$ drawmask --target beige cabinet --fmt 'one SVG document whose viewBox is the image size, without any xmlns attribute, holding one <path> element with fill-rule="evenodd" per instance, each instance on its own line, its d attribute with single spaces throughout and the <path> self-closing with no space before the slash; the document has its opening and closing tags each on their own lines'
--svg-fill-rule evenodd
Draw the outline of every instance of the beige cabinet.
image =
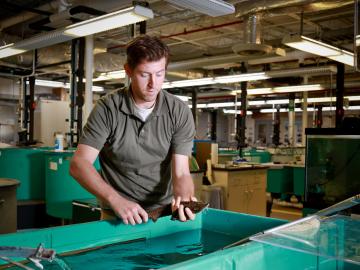
<svg viewBox="0 0 360 270">
<path fill-rule="evenodd" d="M 224 201 L 225 209 L 227 210 L 250 214 L 266 216 L 266 184 L 267 168 L 261 167 L 259 168 L 237 168 L 225 169 L 213 168 L 213 177 L 216 185 L 222 187 L 224 192 Z"/>
</svg>

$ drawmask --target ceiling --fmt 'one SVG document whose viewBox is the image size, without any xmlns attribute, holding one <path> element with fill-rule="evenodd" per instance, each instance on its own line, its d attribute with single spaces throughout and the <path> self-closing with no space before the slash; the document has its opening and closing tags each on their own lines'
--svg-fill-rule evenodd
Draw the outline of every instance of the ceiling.
<svg viewBox="0 0 360 270">
<path fill-rule="evenodd" d="M 335 64 L 328 59 L 286 47 L 282 42 L 283 36 L 301 33 L 306 36 L 316 39 L 346 50 L 353 51 L 354 27 L 354 2 L 345 0 L 322 1 L 308 0 L 269 1 L 259 0 L 229 0 L 236 8 L 235 14 L 217 17 L 213 17 L 173 5 L 163 0 L 149 0 L 148 2 L 155 15 L 154 19 L 147 21 L 146 34 L 159 36 L 170 46 L 171 56 L 167 80 L 190 79 L 241 73 L 241 63 L 245 63 L 248 72 L 296 68 L 300 66 L 311 67 Z M 0 41 L 2 45 L 28 38 L 41 33 L 109 12 L 130 6 L 133 1 L 97 0 L 37 0 L 3 0 L 0 12 Z M 101 73 L 122 69 L 125 57 L 125 44 L 132 38 L 130 27 L 123 27 L 95 35 L 95 53 L 94 72 L 95 76 Z M 70 42 L 38 50 L 38 66 L 36 70 L 37 78 L 56 80 L 67 80 L 70 73 L 70 64 L 65 62 L 70 60 Z M 228 94 L 230 90 L 239 89 L 239 84 L 229 84 L 173 89 L 168 90 L 177 93 L 186 93 L 196 89 L 200 99 L 228 100 L 234 98 Z M 32 67 L 32 53 L 26 53 L 22 55 L 0 59 L 0 76 L 30 71 Z M 234 53 L 233 47 L 250 42 L 246 34 L 256 26 L 262 44 L 272 46 L 273 51 L 260 55 L 255 51 L 251 52 L 247 51 L 241 55 Z M 303 83 L 303 77 L 286 77 L 248 83 L 248 88 L 284 86 Z M 345 73 L 345 83 L 347 94 L 355 94 L 360 88 L 360 78 L 353 68 L 346 66 Z M 324 75 L 314 76 L 308 74 L 308 83 L 322 83 L 334 85 L 337 75 Z M 110 90 L 121 86 L 121 79 L 96 83 Z M 86 7 L 84 12 L 79 12 L 72 16 L 60 16 L 67 9 L 79 6 Z M 328 96 L 333 94 L 328 90 L 310 93 L 310 96 Z M 258 23 L 249 28 L 249 15 L 257 19 Z M 277 54 L 273 49 L 279 48 L 286 52 L 286 56 Z M 279 98 L 279 94 L 265 98 Z M 52 22 L 44 23 L 50 18 Z"/>
</svg>

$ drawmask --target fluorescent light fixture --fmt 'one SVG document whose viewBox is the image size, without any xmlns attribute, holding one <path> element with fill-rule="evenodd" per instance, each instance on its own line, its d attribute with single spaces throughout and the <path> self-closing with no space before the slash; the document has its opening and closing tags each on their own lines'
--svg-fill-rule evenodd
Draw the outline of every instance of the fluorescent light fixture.
<svg viewBox="0 0 360 270">
<path fill-rule="evenodd" d="M 248 81 L 263 80 L 268 79 L 271 77 L 264 72 L 260 72 L 258 73 L 247 73 L 235 75 L 231 75 L 225 76 L 215 77 L 214 80 L 217 83 L 230 83 Z"/>
<path fill-rule="evenodd" d="M 187 96 L 175 95 L 176 97 L 183 101 L 188 102 L 190 98 L 190 97 Z"/>
<path fill-rule="evenodd" d="M 232 83 L 237 82 L 248 81 L 261 80 L 271 78 L 264 73 L 265 72 L 261 72 L 259 73 L 250 73 L 234 75 L 225 76 L 213 77 L 208 77 L 199 79 L 183 80 L 170 82 L 166 82 L 162 85 L 165 90 L 167 88 L 182 87 L 197 86 L 214 84 L 221 83 Z"/>
<path fill-rule="evenodd" d="M 334 106 L 330 107 L 329 106 L 325 107 L 322 107 L 322 111 L 335 111 L 336 109 L 336 107 Z M 271 113 L 276 112 L 276 109 L 262 109 L 261 108 L 260 113 Z M 360 110 L 360 106 L 349 106 L 347 109 L 346 107 L 343 109 L 348 110 Z M 311 112 L 318 109 L 315 108 L 315 110 L 313 107 L 309 107 L 308 106 L 307 111 Z M 288 112 L 288 109 L 286 108 L 282 108 L 281 107 L 280 112 Z M 295 108 L 295 112 L 302 112 L 302 109 L 300 108 Z"/>
<path fill-rule="evenodd" d="M 15 43 L 0 47 L 0 58 L 16 55 L 30 50 L 42 48 L 74 39 L 76 37 L 81 37 L 102 32 L 149 19 L 154 17 L 152 10 L 141 6 L 135 6 L 123 10 L 117 11 L 81 22 L 56 30 L 43 34 L 38 35 Z"/>
<path fill-rule="evenodd" d="M 257 88 L 253 89 L 248 89 L 247 92 L 249 95 L 257 95 L 268 94 L 272 94 L 273 92 L 272 93 L 272 88 Z M 241 91 L 242 90 L 237 90 L 240 91 L 239 93 L 241 93 Z"/>
<path fill-rule="evenodd" d="M 223 112 L 226 114 L 235 114 L 235 110 L 231 110 L 223 109 Z M 250 111 L 246 111 L 246 115 L 251 115 L 254 114 Z M 241 112 L 240 110 L 236 110 L 236 114 L 240 114 Z"/>
<path fill-rule="evenodd" d="M 100 92 L 104 91 L 104 87 L 100 86 L 94 86 L 94 84 L 92 87 L 92 91 L 95 92 Z M 70 83 L 66 83 L 65 86 L 65 88 L 70 89 Z"/>
<path fill-rule="evenodd" d="M 298 35 L 291 36 L 287 36 L 283 38 L 282 43 L 287 45 L 287 46 L 295 48 L 299 50 L 311 53 L 317 55 L 329 58 L 336 61 L 341 62 L 350 66 L 354 66 L 354 54 L 352 53 L 319 41 L 304 36 Z"/>
<path fill-rule="evenodd" d="M 273 94 L 276 93 L 286 93 L 297 92 L 314 91 L 318 91 L 323 90 L 326 88 L 320 84 L 310 84 L 312 85 L 307 85 L 287 86 L 280 87 L 266 88 L 260 88 L 248 89 L 247 92 L 250 95 Z M 242 93 L 241 92 L 241 90 L 236 90 L 231 92 L 233 95 Z"/>
<path fill-rule="evenodd" d="M 4 58 L 10 56 L 19 54 L 24 52 L 27 50 L 19 49 L 18 49 L 14 47 L 14 43 L 12 43 L 5 46 L 1 47 L 0 48 L 0 58 Z"/>
<path fill-rule="evenodd" d="M 298 76 L 309 74 L 313 75 L 318 74 L 323 74 L 335 72 L 337 71 L 336 67 L 332 66 L 328 66 L 326 67 L 318 67 L 302 68 L 282 70 L 276 70 L 263 72 L 251 73 L 246 73 L 234 75 L 221 76 L 215 77 L 208 77 L 199 79 L 185 80 L 166 82 L 162 85 L 164 89 L 178 87 L 188 87 L 195 86 L 208 85 L 222 83 L 233 83 L 237 82 L 250 81 L 263 80 L 271 78 L 287 77 Z M 273 93 L 266 91 L 269 89 L 264 88 L 261 93 Z M 311 90 L 303 90 L 306 91 L 313 91 Z M 282 90 L 279 87 L 278 90 Z"/>
<path fill-rule="evenodd" d="M 344 97 L 346 98 L 350 101 L 359 101 L 360 100 L 360 96 L 346 96 L 348 97 Z"/>
<path fill-rule="evenodd" d="M 199 86 L 202 85 L 214 84 L 214 80 L 212 77 L 208 77 L 208 78 L 195 79 L 189 80 L 184 80 L 169 82 L 165 82 L 162 87 L 163 89 L 179 87 Z"/>
<path fill-rule="evenodd" d="M 168 2 L 184 8 L 185 8 L 214 17 L 232 14 L 235 12 L 235 6 L 222 0 L 169 0 L 165 0 Z"/>
<path fill-rule="evenodd" d="M 319 84 L 314 84 L 312 85 L 304 85 L 292 86 L 276 87 L 272 88 L 272 91 L 275 93 L 285 93 L 298 92 L 315 91 L 324 90 L 325 88 Z"/>
<path fill-rule="evenodd" d="M 115 79 L 121 79 L 125 78 L 126 75 L 125 70 L 118 70 L 120 71 L 115 71 L 103 73 L 101 73 L 98 77 L 93 79 L 93 81 L 97 82 L 98 81 L 103 81 Z"/>
<path fill-rule="evenodd" d="M 35 85 L 40 86 L 54 88 L 64 88 L 66 87 L 65 83 L 56 81 L 45 80 L 41 80 L 37 79 L 35 81 Z M 27 83 L 28 85 L 28 80 Z"/>
<path fill-rule="evenodd" d="M 36 79 L 35 81 L 35 85 L 44 87 L 57 88 L 63 88 L 70 89 L 70 83 L 65 83 L 56 81 L 44 80 Z M 104 87 L 98 86 L 92 86 L 92 91 L 97 92 L 99 92 L 104 91 Z M 27 84 L 29 83 L 27 80 Z"/>
<path fill-rule="evenodd" d="M 279 99 L 275 100 L 249 100 L 248 103 L 249 106 L 273 105 L 280 105 L 289 104 L 289 99 Z M 197 108 L 201 109 L 204 108 L 216 108 L 233 107 L 235 106 L 235 102 L 225 102 L 221 103 L 203 103 L 197 104 Z M 336 102 L 336 98 L 334 96 L 333 98 L 329 97 L 320 97 L 318 98 L 308 98 L 308 103 L 325 103 Z M 275 109 L 263 109 L 259 112 L 269 113 L 267 112 L 274 112 L 277 110 Z M 360 96 L 353 96 L 353 101 L 360 100 Z M 298 104 L 304 102 L 300 99 L 295 99 L 295 103 Z M 280 112 L 286 112 L 289 110 L 286 108 L 281 108 Z M 295 112 L 300 112 L 302 108 L 295 108 Z M 241 106 L 241 102 L 236 102 L 236 106 Z M 309 107 L 308 106 L 308 111 L 312 111 L 313 110 Z M 344 98 L 349 98 L 349 101 L 351 97 L 346 97 Z M 189 105 L 190 108 L 192 108 L 192 105 Z M 328 107 L 324 107 L 322 108 L 326 108 Z"/>
<path fill-rule="evenodd" d="M 280 99 L 278 100 L 257 100 L 253 101 L 253 100 L 248 101 L 249 107 L 251 106 L 270 105 L 274 105 L 289 104 L 289 99 Z M 236 102 L 224 102 L 222 103 L 203 103 L 197 104 L 197 109 L 214 108 L 234 107 Z M 336 98 L 326 97 L 320 97 L 318 98 L 308 98 L 308 103 L 325 103 L 336 102 Z M 276 112 L 276 109 L 269 108 L 265 109 L 261 109 L 259 113 L 271 113 Z M 360 106 L 350 106 L 344 109 L 351 110 L 356 110 L 360 109 Z M 335 110 L 335 106 L 331 107 L 323 107 L 323 111 L 331 111 Z M 236 111 L 232 110 L 223 109 L 224 113 L 230 113 L 234 114 Z M 288 112 L 288 108 L 281 108 L 279 112 Z M 294 99 L 296 104 L 304 102 L 300 99 Z M 352 96 L 353 100 L 360 100 L 360 96 Z M 295 112 L 302 112 L 302 108 L 295 108 Z M 311 107 L 308 107 L 307 111 L 311 112 L 311 111 L 315 110 Z M 241 105 L 241 102 L 237 102 L 236 105 L 239 106 Z M 248 109 L 248 115 L 252 114 Z M 189 107 L 192 108 L 192 106 L 190 103 Z M 352 98 L 350 97 L 344 97 L 347 98 Z"/>
<path fill-rule="evenodd" d="M 146 20 L 154 17 L 152 10 L 141 6 L 136 5 L 136 6 L 125 9 L 108 14 L 103 15 L 86 21 L 77 23 L 66 27 L 65 26 L 64 33 L 75 37 L 81 37 L 91 35 L 95 33 L 103 32 L 127 25 L 133 24 L 142 21 Z"/>
</svg>

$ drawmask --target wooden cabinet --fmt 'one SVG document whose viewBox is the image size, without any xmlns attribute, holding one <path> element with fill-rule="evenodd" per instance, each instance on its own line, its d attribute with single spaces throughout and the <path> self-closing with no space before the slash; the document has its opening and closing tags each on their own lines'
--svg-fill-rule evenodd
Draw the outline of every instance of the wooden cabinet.
<svg viewBox="0 0 360 270">
<path fill-rule="evenodd" d="M 213 168 L 213 177 L 216 185 L 222 187 L 224 192 L 224 201 L 225 209 L 227 210 L 251 214 L 266 216 L 266 188 L 267 168 L 260 167 L 258 168 L 237 168 L 225 169 Z"/>
</svg>

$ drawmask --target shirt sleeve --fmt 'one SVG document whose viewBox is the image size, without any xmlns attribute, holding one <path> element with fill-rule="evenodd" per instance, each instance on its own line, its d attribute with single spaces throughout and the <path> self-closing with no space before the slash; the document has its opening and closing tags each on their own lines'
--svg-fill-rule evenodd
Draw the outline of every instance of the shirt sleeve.
<svg viewBox="0 0 360 270">
<path fill-rule="evenodd" d="M 191 156 L 193 144 L 193 140 L 195 135 L 195 127 L 193 117 L 191 112 L 189 108 L 185 104 L 180 111 L 179 117 L 177 119 L 175 126 L 175 131 L 173 135 L 172 142 L 172 152 L 175 154 L 179 154 L 189 156 Z"/>
<path fill-rule="evenodd" d="M 100 151 L 108 139 L 111 133 L 111 114 L 109 108 L 105 104 L 104 100 L 99 100 L 90 114 L 87 120 L 87 122 L 83 129 L 82 135 L 79 141 L 79 144 L 83 144 L 88 145 L 97 149 Z"/>
</svg>

